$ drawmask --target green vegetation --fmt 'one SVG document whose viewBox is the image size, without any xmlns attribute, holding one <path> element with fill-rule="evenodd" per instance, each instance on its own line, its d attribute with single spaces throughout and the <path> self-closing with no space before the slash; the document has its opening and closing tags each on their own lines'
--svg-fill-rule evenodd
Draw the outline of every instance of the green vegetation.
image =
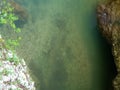
<svg viewBox="0 0 120 90">
<path fill-rule="evenodd" d="M 3 75 L 7 75 L 11 73 L 11 71 L 6 69 L 6 68 L 2 71 Z"/>
<path fill-rule="evenodd" d="M 0 2 L 1 4 L 0 9 L 1 7 L 0 12 L 0 24 L 1 24 L 5 25 L 11 29 L 13 30 L 11 30 L 15 35 L 15 36 L 14 40 L 12 37 L 8 37 L 10 38 L 6 40 L 5 41 L 6 48 L 11 50 L 14 51 L 17 45 L 18 47 L 19 44 L 19 40 L 22 40 L 20 39 L 22 38 L 17 35 L 16 34 L 21 32 L 21 29 L 17 27 L 16 26 L 14 22 L 19 19 L 18 18 L 13 12 L 14 12 L 14 8 L 10 5 L 9 1 L 5 0 L 1 0 Z"/>
<path fill-rule="evenodd" d="M 35 90 L 34 83 L 32 80 L 30 80 L 29 74 L 27 70 L 26 64 L 22 64 L 24 63 L 24 60 L 19 58 L 18 57 L 16 53 L 16 46 L 19 46 L 19 42 L 21 39 L 21 37 L 19 37 L 18 33 L 22 32 L 21 31 L 21 29 L 17 27 L 16 28 L 15 21 L 19 19 L 18 18 L 14 13 L 14 8 L 10 5 L 9 1 L 11 0 L 0 0 L 0 24 L 1 26 L 5 26 L 5 28 L 8 32 L 9 35 L 9 33 L 15 35 L 12 37 L 10 36 L 4 39 L 7 39 L 4 41 L 0 35 L 0 57 L 1 55 L 0 60 L 0 82 L 1 80 L 0 86 L 0 90 L 24 90 L 22 89 L 29 90 Z M 3 38 L 6 37 L 4 34 Z M 2 57 L 3 56 L 5 57 Z"/>
<path fill-rule="evenodd" d="M 20 61 L 18 60 L 20 60 L 17 56 L 17 55 L 13 53 L 12 56 L 13 57 L 7 57 L 7 60 L 11 62 L 14 62 L 15 65 L 19 64 Z"/>
<path fill-rule="evenodd" d="M 12 51 L 13 57 L 7 57 L 7 60 L 11 62 L 15 62 L 14 63 L 16 66 L 19 62 L 19 59 L 15 54 L 16 47 L 19 46 L 19 42 L 21 39 L 22 38 L 18 36 L 18 33 L 22 32 L 21 31 L 21 29 L 17 27 L 16 26 L 14 22 L 17 20 L 18 20 L 18 18 L 14 13 L 14 9 L 11 5 L 9 1 L 10 0 L 1 0 L 0 3 L 0 23 L 1 25 L 5 25 L 9 28 L 6 30 L 10 30 L 14 35 L 14 37 L 9 37 L 5 40 L 4 44 L 5 42 L 5 47 L 2 47 Z M 1 40 L 0 42 L 2 42 Z"/>
</svg>

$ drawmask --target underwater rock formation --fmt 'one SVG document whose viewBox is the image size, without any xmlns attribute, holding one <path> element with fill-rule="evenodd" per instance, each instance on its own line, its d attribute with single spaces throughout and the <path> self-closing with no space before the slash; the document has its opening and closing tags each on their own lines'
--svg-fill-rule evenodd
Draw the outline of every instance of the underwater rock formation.
<svg viewBox="0 0 120 90">
<path fill-rule="evenodd" d="M 16 15 L 17 15 L 19 19 L 15 22 L 16 26 L 21 27 L 26 23 L 29 15 L 28 14 L 25 8 L 24 8 L 19 4 L 16 2 L 12 0 L 9 0 L 9 1 L 11 5 L 14 9 L 15 16 Z"/>
<path fill-rule="evenodd" d="M 105 37 L 112 47 L 112 51 L 114 58 L 114 59 L 117 69 L 118 74 L 117 75 L 113 82 L 114 90 L 120 90 L 120 0 L 115 0 L 111 1 L 107 3 L 98 5 L 97 10 L 97 16 L 98 22 L 100 29 L 100 30 L 104 37 Z"/>
<path fill-rule="evenodd" d="M 27 20 L 28 16 L 27 11 L 24 9 L 26 8 L 24 8 L 16 2 L 12 0 L 9 1 L 12 6 L 13 8 L 14 6 L 14 13 L 20 18 L 18 19 L 25 21 L 23 20 Z"/>
<path fill-rule="evenodd" d="M 24 60 L 19 58 L 18 57 L 16 54 L 11 51 L 6 49 L 4 46 L 4 41 L 0 36 L 0 90 L 35 90 L 34 82 L 33 81 L 31 78 L 29 73 L 28 70 L 27 66 Z"/>
</svg>

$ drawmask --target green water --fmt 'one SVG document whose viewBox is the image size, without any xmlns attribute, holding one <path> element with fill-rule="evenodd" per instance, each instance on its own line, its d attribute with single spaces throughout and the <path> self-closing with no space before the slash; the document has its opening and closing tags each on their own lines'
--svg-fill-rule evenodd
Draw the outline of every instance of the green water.
<svg viewBox="0 0 120 90">
<path fill-rule="evenodd" d="M 97 31 L 96 12 L 96 5 L 98 4 L 98 0 L 89 0 L 91 1 L 85 0 L 15 0 L 19 3 L 25 8 L 26 8 L 27 12 L 29 15 L 29 19 L 22 29 L 21 37 L 24 39 L 21 41 L 21 45 L 18 50 L 20 56 L 24 58 L 26 61 L 31 71 L 31 72 L 34 76 L 36 83 L 37 90 L 112 90 L 111 86 L 113 75 L 114 77 L 114 67 L 110 49 L 101 36 L 98 30 Z"/>
</svg>

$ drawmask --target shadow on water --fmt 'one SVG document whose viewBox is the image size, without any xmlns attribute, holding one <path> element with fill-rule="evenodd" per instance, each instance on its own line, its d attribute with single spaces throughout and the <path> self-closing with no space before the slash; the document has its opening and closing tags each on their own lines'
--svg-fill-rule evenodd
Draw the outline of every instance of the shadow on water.
<svg viewBox="0 0 120 90">
<path fill-rule="evenodd" d="M 102 43 L 99 45 L 100 51 L 100 52 L 104 52 L 99 54 L 101 55 L 100 56 L 104 59 L 100 59 L 99 61 L 99 59 L 96 61 L 94 61 L 94 66 L 92 67 L 102 67 L 100 68 L 94 68 L 94 69 L 93 73 L 96 75 L 93 75 L 93 80 L 94 78 L 93 82 L 93 86 L 92 86 L 94 90 L 114 90 L 113 85 L 113 83 L 112 83 L 117 73 L 116 68 L 114 61 L 114 59 L 112 53 L 111 45 L 108 44 L 104 37 L 102 37 L 100 31 L 99 33 L 99 29 L 95 30 L 97 31 L 97 35 L 99 39 L 99 43 Z"/>
<path fill-rule="evenodd" d="M 104 53 L 104 57 L 106 57 L 105 60 L 106 60 L 104 66 L 103 70 L 104 69 L 105 69 L 104 73 L 106 74 L 104 74 L 105 80 L 104 85 L 105 89 L 103 90 L 115 90 L 113 89 L 113 85 L 112 84 L 114 83 L 112 83 L 115 77 L 117 75 L 117 71 L 114 60 L 112 53 L 112 49 L 110 45 L 107 43 L 105 39 L 103 41 L 103 49 L 104 49 L 107 51 Z M 106 84 L 106 85 L 105 86 L 105 84 Z M 107 88 L 107 86 L 108 86 L 108 87 Z"/>
</svg>

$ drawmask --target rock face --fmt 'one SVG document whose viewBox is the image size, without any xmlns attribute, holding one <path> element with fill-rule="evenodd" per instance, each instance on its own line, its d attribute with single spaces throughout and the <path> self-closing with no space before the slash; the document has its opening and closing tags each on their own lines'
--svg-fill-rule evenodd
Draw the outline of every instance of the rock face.
<svg viewBox="0 0 120 90">
<path fill-rule="evenodd" d="M 113 82 L 114 88 L 114 90 L 120 90 L 120 0 L 115 0 L 111 1 L 107 3 L 98 5 L 97 10 L 97 15 L 98 23 L 100 28 L 100 32 L 101 31 L 103 35 L 111 45 L 112 47 L 112 51 L 114 58 L 117 69 L 118 74 Z"/>
<path fill-rule="evenodd" d="M 27 66 L 24 60 L 17 57 L 17 55 L 11 51 L 6 49 L 4 46 L 4 41 L 0 36 L 0 90 L 35 90 L 34 82 L 32 80 L 29 74 Z"/>
</svg>

